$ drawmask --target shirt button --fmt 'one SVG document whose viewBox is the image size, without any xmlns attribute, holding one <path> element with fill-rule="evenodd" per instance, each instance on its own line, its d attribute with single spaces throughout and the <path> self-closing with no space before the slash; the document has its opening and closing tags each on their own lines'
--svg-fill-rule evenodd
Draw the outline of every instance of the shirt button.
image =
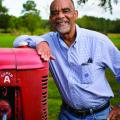
<svg viewBox="0 0 120 120">
<path fill-rule="evenodd" d="M 74 66 L 74 64 L 72 63 L 69 64 L 72 66 Z"/>
<path fill-rule="evenodd" d="M 87 73 L 83 75 L 86 77 L 88 77 L 90 75 Z"/>
</svg>

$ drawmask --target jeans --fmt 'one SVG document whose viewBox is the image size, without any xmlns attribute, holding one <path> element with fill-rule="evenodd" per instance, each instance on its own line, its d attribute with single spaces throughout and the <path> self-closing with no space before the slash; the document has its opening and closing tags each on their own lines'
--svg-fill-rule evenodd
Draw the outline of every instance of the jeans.
<svg viewBox="0 0 120 120">
<path fill-rule="evenodd" d="M 74 115 L 73 114 L 73 113 L 66 111 L 62 105 L 61 110 L 61 111 L 59 115 L 59 119 L 57 120 L 107 120 L 107 118 L 110 112 L 110 107 L 109 107 L 102 111 L 97 113 L 92 113 L 92 112 L 91 110 L 91 114 L 87 116 L 81 116 L 77 117 Z"/>
</svg>

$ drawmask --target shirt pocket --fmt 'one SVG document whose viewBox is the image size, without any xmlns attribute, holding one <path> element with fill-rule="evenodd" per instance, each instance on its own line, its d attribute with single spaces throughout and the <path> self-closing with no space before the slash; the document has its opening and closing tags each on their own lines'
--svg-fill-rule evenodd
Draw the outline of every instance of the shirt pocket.
<svg viewBox="0 0 120 120">
<path fill-rule="evenodd" d="M 85 64 L 81 64 L 81 74 L 82 78 L 81 83 L 84 84 L 91 84 L 93 82 L 94 78 L 94 72 L 95 72 L 94 68 L 94 64 L 92 63 L 89 63 Z"/>
</svg>

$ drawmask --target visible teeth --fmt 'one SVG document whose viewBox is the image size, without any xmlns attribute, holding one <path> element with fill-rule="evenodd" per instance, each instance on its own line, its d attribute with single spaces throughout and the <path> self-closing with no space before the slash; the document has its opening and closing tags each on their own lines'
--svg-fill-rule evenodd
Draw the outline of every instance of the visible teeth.
<svg viewBox="0 0 120 120">
<path fill-rule="evenodd" d="M 66 21 L 62 20 L 57 20 L 56 23 L 64 23 Z"/>
</svg>

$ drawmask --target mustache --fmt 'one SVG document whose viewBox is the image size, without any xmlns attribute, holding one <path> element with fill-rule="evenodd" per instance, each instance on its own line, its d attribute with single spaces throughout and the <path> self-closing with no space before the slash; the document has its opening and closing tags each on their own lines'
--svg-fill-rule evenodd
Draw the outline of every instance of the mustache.
<svg viewBox="0 0 120 120">
<path fill-rule="evenodd" d="M 56 21 L 57 24 L 62 23 L 67 23 L 69 22 L 63 19 L 59 19 L 57 20 Z"/>
</svg>

